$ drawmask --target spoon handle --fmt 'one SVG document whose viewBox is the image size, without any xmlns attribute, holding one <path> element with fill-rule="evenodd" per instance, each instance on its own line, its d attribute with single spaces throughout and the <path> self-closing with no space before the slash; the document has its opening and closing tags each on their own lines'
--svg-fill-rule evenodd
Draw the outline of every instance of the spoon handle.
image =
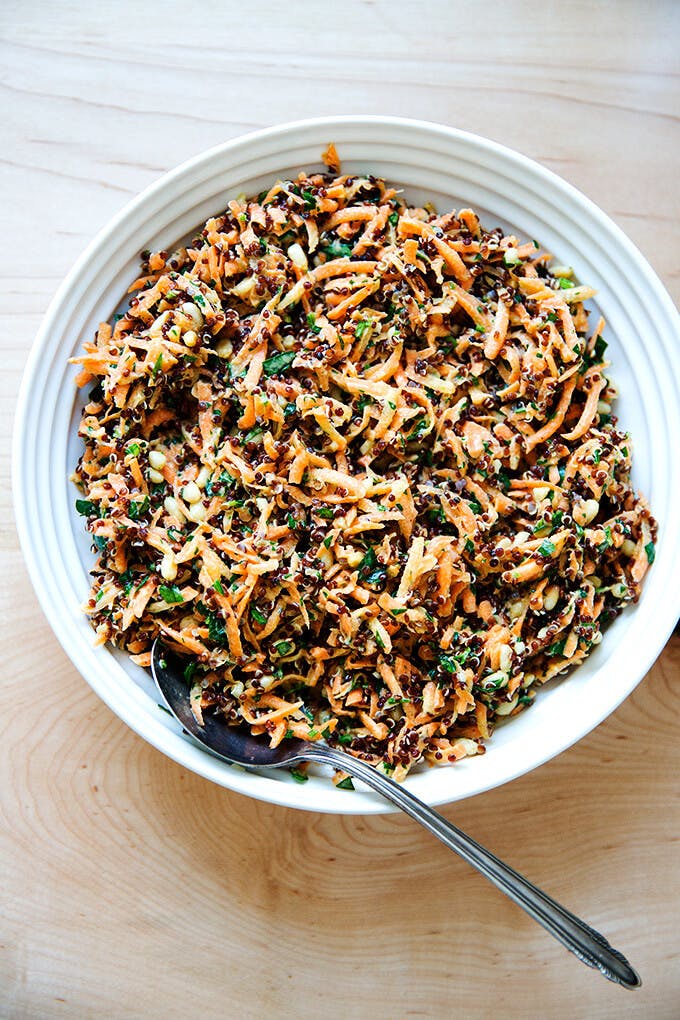
<svg viewBox="0 0 680 1020">
<path fill-rule="evenodd" d="M 565 908 L 400 785 L 371 766 L 346 753 L 321 745 L 310 745 L 303 757 L 325 762 L 343 770 L 381 794 L 415 820 L 480 872 L 589 967 L 597 968 L 608 980 L 631 989 L 641 986 L 641 980 L 623 954 L 613 948 L 603 936 Z"/>
</svg>

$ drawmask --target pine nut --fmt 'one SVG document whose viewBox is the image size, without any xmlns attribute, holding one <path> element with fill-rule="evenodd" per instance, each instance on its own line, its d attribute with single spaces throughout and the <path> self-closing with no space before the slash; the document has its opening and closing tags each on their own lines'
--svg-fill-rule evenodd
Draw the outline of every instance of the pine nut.
<svg viewBox="0 0 680 1020">
<path fill-rule="evenodd" d="M 177 518 L 178 521 L 183 522 L 185 519 L 183 512 L 182 512 L 176 499 L 172 496 L 167 496 L 164 501 L 164 508 L 168 513 Z"/>
<path fill-rule="evenodd" d="M 199 523 L 205 520 L 206 516 L 206 510 L 202 503 L 197 502 L 189 505 L 187 513 L 188 517 L 194 522 Z"/>
<path fill-rule="evenodd" d="M 160 572 L 163 578 L 168 581 L 174 581 L 177 575 L 178 567 L 173 555 L 170 553 L 165 553 L 161 561 Z"/>
<path fill-rule="evenodd" d="M 200 328 L 203 324 L 203 317 L 201 312 L 197 306 L 192 302 L 184 302 L 181 306 L 181 310 L 192 322 L 196 329 Z"/>
<path fill-rule="evenodd" d="M 201 492 L 196 482 L 190 480 L 184 487 L 182 491 L 182 496 L 184 500 L 190 504 L 197 504 L 201 499 Z"/>
<path fill-rule="evenodd" d="M 211 476 L 211 473 L 208 467 L 205 464 L 201 469 L 196 479 L 196 484 L 202 491 L 205 487 Z"/>
<path fill-rule="evenodd" d="M 289 246 L 287 252 L 289 257 L 296 267 L 306 272 L 308 268 L 308 263 L 306 255 L 299 243 L 295 242 Z"/>
</svg>

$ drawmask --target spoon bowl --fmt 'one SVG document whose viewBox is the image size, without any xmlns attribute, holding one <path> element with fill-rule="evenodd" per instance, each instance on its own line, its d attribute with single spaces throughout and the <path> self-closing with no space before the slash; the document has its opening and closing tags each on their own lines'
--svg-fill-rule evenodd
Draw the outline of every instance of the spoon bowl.
<svg viewBox="0 0 680 1020">
<path fill-rule="evenodd" d="M 311 746 L 303 740 L 287 740 L 275 748 L 271 748 L 266 740 L 251 735 L 242 727 L 228 726 L 220 717 L 210 714 L 204 714 L 203 725 L 199 723 L 190 706 L 188 684 L 184 677 L 182 659 L 156 641 L 153 648 L 151 666 L 153 678 L 167 707 L 189 734 L 209 751 L 228 762 L 250 768 L 268 768 L 292 765 L 305 759 L 305 750 Z"/>
</svg>

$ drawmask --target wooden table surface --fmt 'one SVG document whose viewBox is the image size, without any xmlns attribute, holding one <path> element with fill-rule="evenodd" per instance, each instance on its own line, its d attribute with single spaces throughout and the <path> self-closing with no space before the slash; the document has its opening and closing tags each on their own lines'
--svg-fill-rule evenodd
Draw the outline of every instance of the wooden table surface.
<svg viewBox="0 0 680 1020">
<path fill-rule="evenodd" d="M 267 806 L 210 785 L 145 745 L 96 698 L 66 658 L 38 608 L 17 544 L 10 503 L 9 439 L 15 394 L 31 339 L 60 279 L 95 231 L 131 197 L 165 170 L 201 150 L 254 127 L 306 116 L 366 112 L 425 117 L 485 134 L 535 157 L 584 190 L 628 232 L 678 299 L 679 5 L 670 3 L 505 3 L 309 2 L 22 3 L 4 0 L 0 10 L 2 292 L 1 445 L 2 702 L 0 756 L 0 1016 L 15 1018 L 89 1017 L 366 1018 L 677 1018 L 680 1012 L 678 739 L 680 640 L 675 637 L 644 682 L 618 711 L 577 747 L 505 788 L 444 809 L 444 813 L 606 933 L 643 973 L 644 989 L 627 994 L 584 968 L 471 870 L 406 819 L 322 816 Z"/>
</svg>

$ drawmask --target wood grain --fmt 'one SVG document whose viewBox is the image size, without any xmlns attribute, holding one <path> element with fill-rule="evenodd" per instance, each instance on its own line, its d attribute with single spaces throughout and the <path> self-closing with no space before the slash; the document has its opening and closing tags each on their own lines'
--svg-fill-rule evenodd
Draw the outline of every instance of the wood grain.
<svg viewBox="0 0 680 1020">
<path fill-rule="evenodd" d="M 346 2 L 342 5 L 252 3 L 21 3 L 5 0 L 0 11 L 2 133 L 0 176 L 2 191 L 0 422 L 0 551 L 3 666 L 0 760 L 0 1015 L 15 1018 L 172 1018 L 204 1014 L 232 1018 L 447 1018 L 678 1017 L 680 958 L 677 935 L 680 743 L 680 639 L 675 638 L 633 696 L 588 738 L 530 776 L 444 812 L 607 934 L 640 968 L 645 984 L 635 995 L 614 988 L 573 960 L 485 882 L 404 818 L 329 818 L 263 805 L 209 785 L 162 757 L 123 726 L 79 678 L 44 621 L 22 565 L 9 509 L 9 437 L 15 392 L 30 341 L 56 285 L 89 238 L 133 194 L 183 158 L 252 127 L 305 116 L 360 112 L 409 114 L 479 131 L 536 157 L 585 191 L 618 221 L 645 253 L 677 299 L 680 293 L 677 259 L 680 7 L 672 3 L 469 3 Z"/>
</svg>

